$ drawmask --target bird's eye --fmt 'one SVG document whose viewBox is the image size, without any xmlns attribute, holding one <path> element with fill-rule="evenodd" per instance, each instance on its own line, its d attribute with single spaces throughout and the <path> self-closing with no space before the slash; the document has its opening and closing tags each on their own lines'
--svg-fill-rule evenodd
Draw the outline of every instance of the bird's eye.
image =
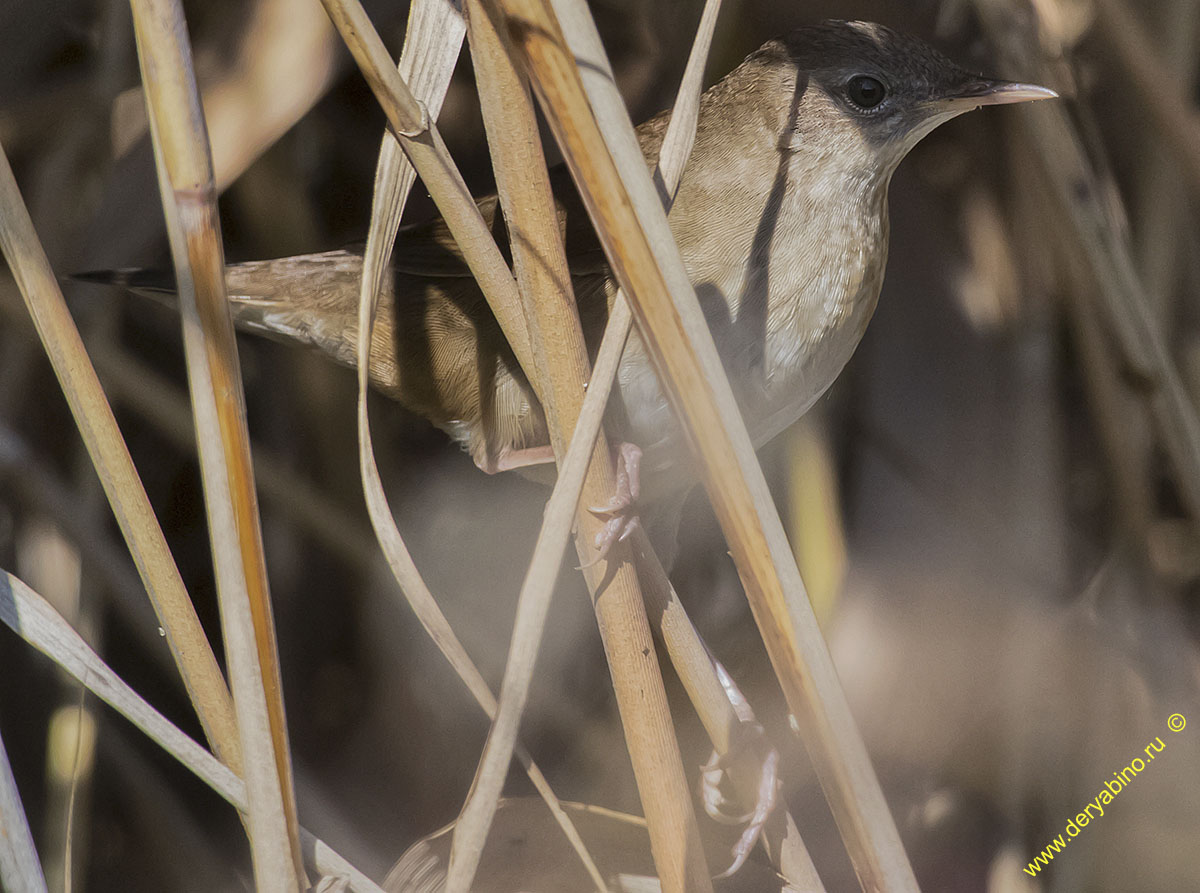
<svg viewBox="0 0 1200 893">
<path fill-rule="evenodd" d="M 852 78 L 847 85 L 847 92 L 850 99 L 855 105 L 864 110 L 869 110 L 878 106 L 887 97 L 887 90 L 884 84 L 877 78 L 866 75 L 859 75 Z"/>
</svg>

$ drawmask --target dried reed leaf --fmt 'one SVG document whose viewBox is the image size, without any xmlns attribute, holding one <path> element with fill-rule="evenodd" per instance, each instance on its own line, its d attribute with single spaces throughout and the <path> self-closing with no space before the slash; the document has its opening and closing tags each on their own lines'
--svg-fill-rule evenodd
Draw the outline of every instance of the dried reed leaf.
<svg viewBox="0 0 1200 893">
<path fill-rule="evenodd" d="M 22 200 L 6 156 L 0 150 L 0 244 L 62 389 L 165 635 L 169 647 L 209 742 L 225 762 L 240 768 L 240 747 L 232 700 L 212 650 L 200 624 L 104 394 Z"/>
<path fill-rule="evenodd" d="M 13 575 L 0 569 L 0 620 L 34 648 L 45 655 L 124 717 L 242 813 L 247 811 L 246 788 L 241 778 L 152 707 L 121 679 L 46 600 Z M 322 875 L 344 877 L 350 882 L 350 889 L 367 893 L 381 893 L 380 888 L 324 843 L 301 828 L 303 851 L 316 872 Z"/>
<path fill-rule="evenodd" d="M 209 133 L 217 191 L 222 193 L 309 111 L 327 91 L 337 73 L 336 54 L 337 38 L 324 12 L 308 0 L 263 0 L 249 5 L 248 17 L 235 53 L 214 77 L 210 75 L 201 86 L 205 121 Z M 117 95 L 112 112 L 112 145 L 114 158 L 120 158 L 146 136 L 148 121 L 140 85 Z"/>
<path fill-rule="evenodd" d="M 401 153 L 400 144 L 391 134 L 385 134 L 380 152 L 360 296 L 358 334 L 358 386 L 357 414 L 360 470 L 369 515 L 383 553 L 405 597 L 425 629 L 490 719 L 496 711 L 495 697 L 441 611 L 415 565 L 394 522 L 378 470 L 370 433 L 367 398 L 369 349 L 376 308 L 405 202 L 417 172 Z M 437 117 L 466 32 L 461 13 L 449 0 L 416 0 L 411 8 L 408 30 L 397 71 L 408 82 L 431 119 Z M 564 813 L 544 776 L 523 746 L 516 752 L 530 779 L 584 864 L 592 862 L 568 817 Z"/>
<path fill-rule="evenodd" d="M 241 744 L 249 810 L 246 820 L 258 888 L 291 892 L 306 883 L 300 847 L 285 716 L 252 469 L 239 364 L 224 279 L 225 269 L 212 164 L 181 8 L 170 0 L 133 0 L 133 18 L 160 187 L 175 270 L 221 617 Z"/>
<path fill-rule="evenodd" d="M 2 741 L 0 737 L 0 888 L 14 893 L 46 893 L 47 886 L 10 763 Z M 0 602 L 0 612 L 4 608 Z"/>
<path fill-rule="evenodd" d="M 243 33 L 242 42 L 226 76 L 204 91 L 204 111 L 212 148 L 217 191 L 222 193 L 230 184 L 312 108 L 328 88 L 337 72 L 335 35 L 322 11 L 309 0 L 260 0 L 250 6 L 251 17 Z"/>
</svg>

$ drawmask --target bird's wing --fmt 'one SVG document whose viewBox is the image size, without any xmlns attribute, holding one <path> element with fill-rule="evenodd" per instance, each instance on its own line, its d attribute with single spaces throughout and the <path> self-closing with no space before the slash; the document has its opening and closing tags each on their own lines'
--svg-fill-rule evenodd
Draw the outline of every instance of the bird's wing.
<svg viewBox="0 0 1200 893">
<path fill-rule="evenodd" d="M 439 217 L 429 222 L 403 227 L 399 232 L 393 254 L 392 264 L 397 272 L 418 277 L 470 277 L 471 273 L 460 249 L 444 220 Z M 560 230 L 563 235 L 570 267 L 574 277 L 607 273 L 607 263 L 586 213 L 564 168 L 557 168 L 550 174 L 555 196 Z M 478 208 L 507 262 L 512 263 L 509 232 L 496 195 L 492 194 L 477 201 Z"/>
</svg>

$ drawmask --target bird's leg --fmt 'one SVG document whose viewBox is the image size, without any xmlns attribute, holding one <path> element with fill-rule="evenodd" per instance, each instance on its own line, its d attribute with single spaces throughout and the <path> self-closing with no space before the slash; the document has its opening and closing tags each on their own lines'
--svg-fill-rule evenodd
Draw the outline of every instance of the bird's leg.
<svg viewBox="0 0 1200 893">
<path fill-rule="evenodd" d="M 706 811 L 711 818 L 724 824 L 746 824 L 746 828 L 733 849 L 734 862 L 716 878 L 729 877 L 739 870 L 752 850 L 777 802 L 779 786 L 778 772 L 779 752 L 767 742 L 763 728 L 756 720 L 748 702 L 722 664 L 710 655 L 710 659 L 732 707 L 740 722 L 738 740 L 731 745 L 729 752 L 722 756 L 714 750 L 709 760 L 701 769 L 701 798 Z M 729 801 L 721 792 L 719 787 L 728 765 L 739 757 L 741 751 L 748 748 L 763 751 L 760 758 L 760 777 L 754 809 L 746 814 L 733 815 L 728 812 Z"/>
<path fill-rule="evenodd" d="M 640 464 L 643 451 L 634 444 L 624 441 L 617 450 L 617 471 L 616 492 L 610 500 L 602 505 L 589 507 L 590 512 L 609 517 L 595 539 L 598 555 L 583 567 L 590 566 L 604 559 L 613 545 L 628 539 L 640 523 L 637 515 L 632 510 L 640 494 Z"/>
</svg>

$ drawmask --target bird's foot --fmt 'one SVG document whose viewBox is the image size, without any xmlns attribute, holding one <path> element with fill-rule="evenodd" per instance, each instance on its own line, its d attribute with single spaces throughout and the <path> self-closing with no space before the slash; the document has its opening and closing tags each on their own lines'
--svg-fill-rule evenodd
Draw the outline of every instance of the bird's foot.
<svg viewBox="0 0 1200 893">
<path fill-rule="evenodd" d="M 732 851 L 734 859 L 731 866 L 715 878 L 728 878 L 740 869 L 753 849 L 777 802 L 780 783 L 778 775 L 779 753 L 767 740 L 763 728 L 755 719 L 747 701 L 721 663 L 713 658 L 713 665 L 740 722 L 728 752 L 721 756 L 715 751 L 701 770 L 700 794 L 706 813 L 717 822 L 732 825 L 745 824 L 745 829 Z M 757 765 L 759 780 L 754 806 L 749 812 L 732 813 L 730 800 L 722 793 L 721 787 L 727 768 L 735 763 L 744 766 Z"/>
<path fill-rule="evenodd" d="M 616 493 L 607 503 L 589 508 L 592 513 L 607 517 L 605 524 L 593 541 L 598 553 L 595 558 L 580 567 L 585 569 L 605 559 L 614 544 L 626 541 L 641 523 L 633 510 L 640 494 L 640 465 L 643 451 L 635 444 L 623 442 L 617 450 L 617 470 Z"/>
<path fill-rule="evenodd" d="M 715 821 L 729 825 L 745 825 L 743 832 L 732 850 L 733 863 L 715 878 L 728 878 L 740 869 L 753 849 L 777 803 L 779 784 L 778 772 L 779 752 L 767 743 L 761 724 L 742 724 L 743 738 L 729 753 L 720 756 L 715 750 L 708 761 L 701 769 L 700 795 L 706 812 Z M 759 783 L 755 802 L 751 811 L 739 813 L 731 811 L 734 805 L 720 790 L 728 766 L 735 762 L 749 763 L 752 755 L 742 752 L 743 748 L 753 749 L 753 758 L 759 762 Z"/>
</svg>

